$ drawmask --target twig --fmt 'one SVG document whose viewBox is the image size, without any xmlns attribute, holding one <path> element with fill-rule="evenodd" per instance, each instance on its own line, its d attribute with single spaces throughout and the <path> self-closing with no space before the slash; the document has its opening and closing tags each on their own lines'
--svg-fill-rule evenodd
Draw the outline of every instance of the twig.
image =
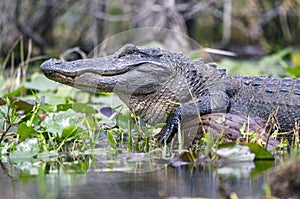
<svg viewBox="0 0 300 199">
<path fill-rule="evenodd" d="M 78 53 L 83 59 L 86 59 L 87 57 L 85 53 L 81 50 L 80 49 L 79 47 L 73 47 L 75 48 L 71 48 L 67 50 L 60 55 L 60 59 L 61 59 L 65 61 L 65 57 L 64 59 L 65 56 L 74 52 Z"/>
<path fill-rule="evenodd" d="M 2 142 L 5 136 L 8 132 L 9 130 L 12 126 L 10 123 L 9 125 L 3 133 L 0 139 L 0 144 Z"/>
<path fill-rule="evenodd" d="M 9 173 L 7 170 L 7 169 L 1 161 L 0 160 L 0 165 L 5 174 L 8 174 L 6 175 L 10 178 L 12 178 L 14 177 L 10 174 Z"/>
<path fill-rule="evenodd" d="M 131 17 L 131 14 L 117 15 L 110 15 L 100 11 L 96 12 L 95 11 L 94 16 L 97 18 L 104 19 L 104 20 L 112 22 L 129 21 Z"/>
<path fill-rule="evenodd" d="M 186 12 L 186 14 L 184 14 L 184 19 L 188 20 L 189 19 L 193 18 L 197 13 L 205 9 L 217 0 L 205 0 L 207 1 L 202 1 L 199 3 L 198 3 L 191 8 L 189 12 Z"/>
<path fill-rule="evenodd" d="M 9 125 L 5 130 L 1 136 L 0 140 L 0 144 L 2 142 L 5 136 L 8 132 L 12 125 L 10 123 Z M 10 106 L 8 106 L 7 115 L 6 114 L 7 119 L 5 120 L 10 121 L 10 117 L 9 114 L 10 110 Z"/>
</svg>

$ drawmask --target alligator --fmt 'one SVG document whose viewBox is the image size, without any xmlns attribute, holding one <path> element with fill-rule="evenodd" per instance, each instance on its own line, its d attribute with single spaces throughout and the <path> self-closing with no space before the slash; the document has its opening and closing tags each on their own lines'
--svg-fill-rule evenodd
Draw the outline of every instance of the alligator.
<svg viewBox="0 0 300 199">
<path fill-rule="evenodd" d="M 154 47 L 138 46 L 127 44 L 111 55 L 99 58 L 85 59 L 64 62 L 54 58 L 48 60 L 41 64 L 40 68 L 46 77 L 52 80 L 81 89 L 93 92 L 115 92 L 132 112 L 150 125 L 161 123 L 166 123 L 162 133 L 157 139 L 159 143 L 169 143 L 178 132 L 180 125 L 200 116 L 213 113 L 226 113 L 254 118 L 260 118 L 266 121 L 275 121 L 273 127 L 282 132 L 291 132 L 297 127 L 300 116 L 300 79 L 260 76 L 242 76 L 237 74 L 233 75 L 226 74 L 226 70 L 217 68 L 217 63 L 206 63 L 201 59 L 192 60 L 182 54 Z"/>
</svg>

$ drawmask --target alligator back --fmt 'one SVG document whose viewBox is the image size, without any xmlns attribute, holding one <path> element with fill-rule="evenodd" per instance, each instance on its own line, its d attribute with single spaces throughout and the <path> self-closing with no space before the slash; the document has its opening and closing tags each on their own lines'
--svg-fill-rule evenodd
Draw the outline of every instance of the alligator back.
<svg viewBox="0 0 300 199">
<path fill-rule="evenodd" d="M 227 78 L 229 86 L 229 91 L 231 106 L 229 112 L 236 114 L 244 115 L 252 117 L 259 117 L 267 120 L 271 115 L 275 120 L 276 124 L 279 125 L 280 131 L 285 132 L 293 130 L 299 124 L 297 124 L 300 117 L 300 79 L 273 77 L 267 77 L 263 76 L 259 77 L 228 76 Z"/>
</svg>

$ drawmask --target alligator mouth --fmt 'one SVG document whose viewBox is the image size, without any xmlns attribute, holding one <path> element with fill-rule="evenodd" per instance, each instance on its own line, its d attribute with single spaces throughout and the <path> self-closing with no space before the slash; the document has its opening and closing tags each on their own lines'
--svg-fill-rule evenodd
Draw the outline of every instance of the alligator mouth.
<svg viewBox="0 0 300 199">
<path fill-rule="evenodd" d="M 121 75 L 129 71 L 131 67 L 126 67 L 118 69 L 117 68 L 110 70 L 105 68 L 101 70 L 94 68 L 90 67 L 95 65 L 94 63 L 88 64 L 81 64 L 80 61 L 73 62 L 73 65 L 69 63 L 58 60 L 54 58 L 44 62 L 40 67 L 46 77 L 54 81 L 88 91 L 112 92 L 115 87 L 117 81 L 115 76 Z M 88 67 L 82 68 L 79 67 L 85 65 Z M 85 59 L 81 61 L 86 61 Z"/>
<path fill-rule="evenodd" d="M 140 77 L 137 82 L 130 79 L 138 74 L 133 72 L 138 66 L 143 64 L 141 62 L 129 65 L 125 65 L 125 64 L 121 67 L 110 67 L 113 65 L 109 65 L 108 59 L 88 60 L 81 60 L 70 62 L 65 62 L 55 59 L 50 59 L 42 64 L 40 67 L 46 77 L 54 81 L 87 91 L 95 92 L 116 92 L 126 94 L 133 94 L 131 93 L 140 94 L 150 93 L 154 92 L 155 87 L 157 87 L 156 82 L 143 81 Z"/>
<path fill-rule="evenodd" d="M 53 58 L 47 61 L 46 61 L 41 65 L 41 69 L 45 75 L 50 73 L 49 77 L 52 73 L 58 73 L 63 76 L 74 78 L 81 75 L 85 73 L 91 73 L 103 76 L 109 76 L 120 75 L 125 73 L 136 67 L 136 65 L 124 65 L 123 67 L 113 68 L 109 68 L 110 64 L 111 63 L 113 59 L 111 58 L 107 58 L 89 59 L 91 60 L 85 59 L 68 62 L 64 62 L 60 60 Z M 102 65 L 102 67 L 97 67 L 95 66 L 100 66 L 98 65 Z"/>
<path fill-rule="evenodd" d="M 54 81 L 62 83 L 68 83 L 68 85 L 73 85 L 74 79 L 77 77 L 74 75 L 67 75 L 62 73 L 56 72 L 44 72 L 44 75 L 48 78 Z"/>
<path fill-rule="evenodd" d="M 108 76 L 104 76 L 97 74 L 92 73 L 90 72 L 86 72 L 79 74 L 74 75 L 66 74 L 58 72 L 52 72 L 47 73 L 44 73 L 46 77 L 54 81 L 67 85 L 80 89 L 93 92 L 97 91 L 102 92 L 112 92 L 116 85 L 116 81 L 112 78 L 115 75 Z"/>
</svg>

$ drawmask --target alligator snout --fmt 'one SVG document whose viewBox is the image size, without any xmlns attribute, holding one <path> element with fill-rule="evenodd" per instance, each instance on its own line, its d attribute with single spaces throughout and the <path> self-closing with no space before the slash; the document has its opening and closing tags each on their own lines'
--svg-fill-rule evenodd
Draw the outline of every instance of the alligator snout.
<svg viewBox="0 0 300 199">
<path fill-rule="evenodd" d="M 58 65 L 62 63 L 62 61 L 55 58 L 52 58 L 48 60 L 41 64 L 40 69 L 43 70 L 41 71 L 45 73 L 49 72 L 52 72 L 54 68 L 53 67 L 53 66 Z"/>
</svg>

